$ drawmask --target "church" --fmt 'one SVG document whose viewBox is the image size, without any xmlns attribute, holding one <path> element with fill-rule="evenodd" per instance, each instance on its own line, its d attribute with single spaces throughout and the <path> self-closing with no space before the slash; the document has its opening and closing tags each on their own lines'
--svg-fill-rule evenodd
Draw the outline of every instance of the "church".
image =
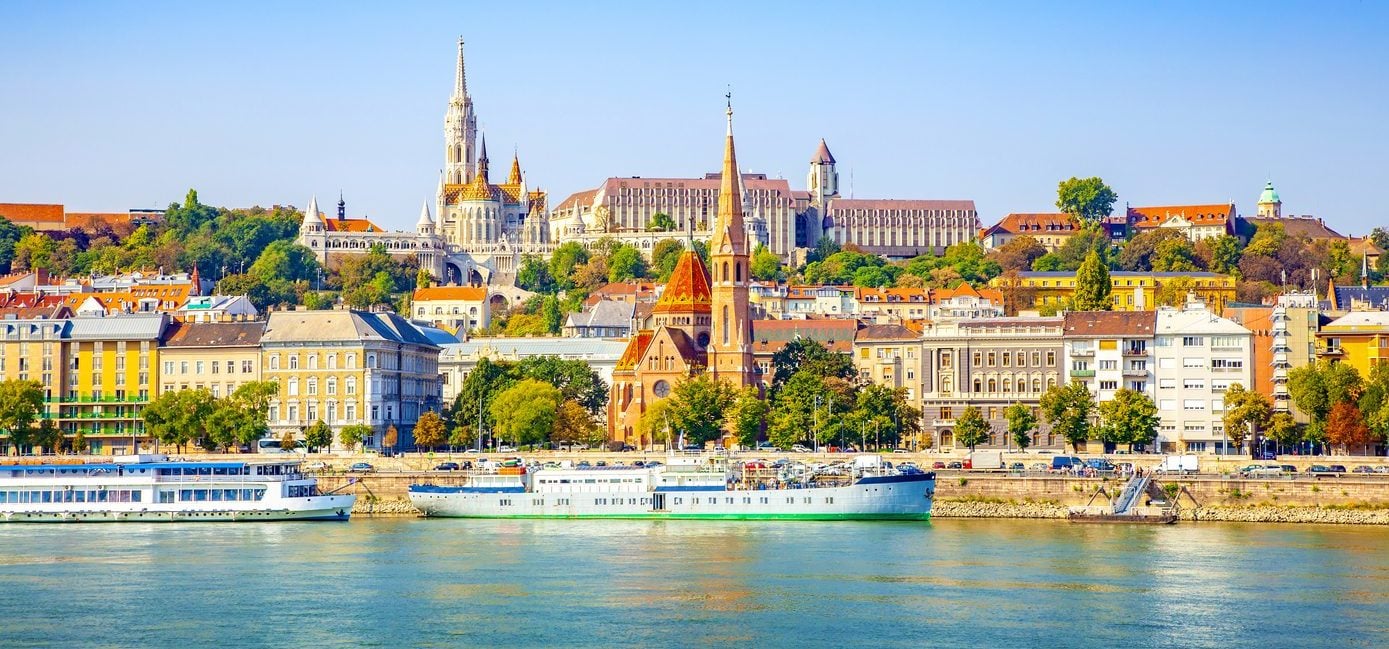
<svg viewBox="0 0 1389 649">
<path fill-rule="evenodd" d="M 493 182 L 485 137 L 479 135 L 473 100 L 467 89 L 464 43 L 459 39 L 454 84 L 444 118 L 445 165 L 439 179 L 432 211 L 428 200 L 423 206 L 414 231 L 388 231 L 365 218 L 347 218 L 344 202 L 339 198 L 337 218 L 324 218 L 313 198 L 301 227 L 299 243 L 311 249 L 322 263 L 332 263 L 334 256 L 365 254 L 378 244 L 394 256 L 413 256 L 443 284 L 510 284 L 525 254 L 547 256 L 555 247 L 550 241 L 546 191 L 528 189 L 518 156 L 514 154 L 505 182 Z"/>
<path fill-rule="evenodd" d="M 748 294 L 750 281 L 748 233 L 744 221 L 744 206 L 735 152 L 731 103 L 727 110 L 728 127 L 715 221 L 709 246 L 710 263 L 707 267 L 692 245 L 687 245 L 652 313 L 654 329 L 641 330 L 633 335 L 614 369 L 608 416 L 609 440 L 640 446 L 667 441 L 644 438 L 640 432 L 639 420 L 651 405 L 669 396 L 676 384 L 690 377 L 708 372 L 714 380 L 740 387 L 758 383 L 753 356 Z"/>
</svg>

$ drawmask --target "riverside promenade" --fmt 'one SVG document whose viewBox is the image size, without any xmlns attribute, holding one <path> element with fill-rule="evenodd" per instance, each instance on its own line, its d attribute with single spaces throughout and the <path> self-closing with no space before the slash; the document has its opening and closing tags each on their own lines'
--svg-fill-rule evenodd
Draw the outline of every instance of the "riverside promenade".
<svg viewBox="0 0 1389 649">
<path fill-rule="evenodd" d="M 1158 476 L 1157 481 L 1175 491 L 1183 520 L 1389 525 L 1389 474 L 1346 474 L 1318 477 L 1299 474 L 1293 477 L 1242 478 L 1237 469 L 1252 462 L 1247 458 L 1203 459 L 1202 474 L 1186 476 Z M 937 493 L 932 515 L 939 518 L 1003 518 L 1042 519 L 1065 518 L 1069 506 L 1085 504 L 1099 488 L 1112 495 L 1124 482 L 1116 477 L 1081 477 L 1049 473 L 1043 470 L 1000 471 L 933 469 L 937 474 Z M 514 454 L 412 454 L 391 458 L 356 455 L 314 456 L 309 462 L 323 461 L 328 467 L 318 472 L 323 489 L 346 489 L 360 495 L 355 513 L 371 515 L 415 515 L 405 493 L 410 484 L 424 482 L 443 485 L 466 484 L 465 473 L 429 470 L 440 462 L 475 460 L 479 457 L 519 457 L 541 461 L 581 461 L 631 464 L 637 460 L 662 460 L 659 453 L 543 452 Z M 1353 465 L 1382 463 L 1386 458 L 1310 458 L 1279 462 L 1298 465 L 1301 472 L 1307 464 L 1336 462 Z M 911 461 L 928 470 L 935 461 L 957 459 L 935 454 L 892 454 L 893 461 Z M 851 456 L 847 454 L 774 454 L 809 463 L 841 461 Z M 1140 455 L 1123 457 L 1141 467 L 1155 466 L 1162 457 Z M 349 473 L 345 468 L 364 459 L 374 465 L 371 473 Z M 1028 453 L 1033 464 L 1051 456 Z M 762 455 L 751 453 L 743 457 L 761 459 Z"/>
</svg>

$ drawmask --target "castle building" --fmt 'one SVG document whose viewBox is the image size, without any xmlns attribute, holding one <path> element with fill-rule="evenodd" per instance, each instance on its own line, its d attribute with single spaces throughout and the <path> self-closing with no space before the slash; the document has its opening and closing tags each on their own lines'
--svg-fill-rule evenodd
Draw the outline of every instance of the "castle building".
<svg viewBox="0 0 1389 649">
<path fill-rule="evenodd" d="M 545 191 L 528 189 L 518 157 L 514 155 L 506 182 L 492 183 L 485 137 L 478 133 L 475 106 L 467 88 L 463 41 L 459 40 L 454 85 L 444 117 L 445 164 L 436 189 L 433 214 L 427 201 L 422 209 L 414 231 L 388 231 L 367 219 L 348 219 L 341 199 L 337 219 L 325 219 L 312 199 L 301 228 L 299 242 L 314 251 L 322 263 L 334 264 L 334 257 L 346 254 L 365 254 L 378 244 L 395 256 L 416 256 L 420 265 L 445 284 L 509 283 L 496 277 L 510 278 L 519 267 L 523 254 L 547 255 L 551 249 Z"/>
<path fill-rule="evenodd" d="M 710 246 L 712 273 L 691 245 L 681 255 L 665 289 L 653 309 L 654 329 L 639 330 L 630 340 L 613 371 L 613 386 L 608 413 L 608 434 L 612 441 L 642 445 L 672 443 L 676 440 L 651 439 L 641 433 L 640 419 L 651 405 L 669 396 L 676 383 L 708 371 L 715 380 L 725 381 L 736 387 L 757 384 L 757 367 L 753 360 L 751 325 L 748 301 L 749 275 L 748 242 L 732 129 L 732 105 L 727 109 L 728 127 L 716 216 Z"/>
</svg>

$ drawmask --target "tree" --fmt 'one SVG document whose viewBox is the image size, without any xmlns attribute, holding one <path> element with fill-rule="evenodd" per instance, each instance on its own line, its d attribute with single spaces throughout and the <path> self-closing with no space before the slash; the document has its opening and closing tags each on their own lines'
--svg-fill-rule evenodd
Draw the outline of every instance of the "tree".
<svg viewBox="0 0 1389 649">
<path fill-rule="evenodd" d="M 807 338 L 795 338 L 772 356 L 773 377 L 771 390 L 776 391 L 797 372 L 806 371 L 823 378 L 836 377 L 848 380 L 857 380 L 858 372 L 848 355 L 829 351 L 826 346 L 815 340 Z"/>
<path fill-rule="evenodd" d="M 1119 269 L 1127 271 L 1153 271 L 1158 247 L 1169 240 L 1189 241 L 1184 233 L 1178 230 L 1167 228 L 1155 228 L 1137 234 L 1124 243 L 1117 256 L 1116 261 Z"/>
<path fill-rule="evenodd" d="M 1159 422 L 1156 405 L 1146 394 L 1125 388 L 1121 388 L 1115 392 L 1112 398 L 1099 404 L 1098 409 L 1101 420 L 1097 433 L 1102 441 L 1112 444 L 1128 444 L 1131 449 L 1134 444 L 1148 444 L 1155 438 Z"/>
<path fill-rule="evenodd" d="M 1354 402 L 1344 401 L 1336 404 L 1332 409 L 1327 419 L 1325 427 L 1326 436 L 1329 442 L 1342 448 L 1343 452 L 1349 454 L 1351 447 L 1364 447 L 1374 443 L 1376 438 L 1365 422 L 1364 416 Z"/>
<path fill-rule="evenodd" d="M 531 445 L 541 443 L 548 439 L 552 431 L 562 397 L 559 390 L 548 383 L 529 378 L 523 379 L 499 394 L 491 403 L 490 409 L 495 425 L 494 434 L 497 438 L 509 440 L 518 445 Z"/>
<path fill-rule="evenodd" d="M 674 443 L 678 441 L 669 423 L 668 408 L 670 403 L 670 399 L 662 399 L 650 404 L 642 415 L 638 423 L 638 433 L 641 437 L 641 442 L 645 445 L 661 443 L 668 449 L 672 448 Z"/>
<path fill-rule="evenodd" d="M 1177 276 L 1160 281 L 1154 296 L 1155 306 L 1167 306 L 1180 307 L 1185 304 L 1189 294 L 1197 288 L 1195 280 L 1189 276 Z"/>
<path fill-rule="evenodd" d="M 1083 384 L 1077 382 L 1066 385 L 1053 386 L 1041 396 L 1040 405 L 1044 419 L 1051 425 L 1054 432 L 1059 433 L 1077 451 L 1079 443 L 1089 440 L 1091 423 L 1090 418 L 1095 406 L 1093 397 Z"/>
<path fill-rule="evenodd" d="M 44 394 L 42 385 L 36 381 L 6 380 L 0 383 L 0 429 L 8 434 L 10 444 L 18 455 L 21 451 L 21 447 L 28 445 L 32 423 L 43 409 Z"/>
<path fill-rule="evenodd" d="M 356 449 L 358 445 L 365 443 L 365 441 L 371 438 L 374 432 L 370 425 L 363 424 L 355 424 L 346 426 L 339 430 L 339 440 L 341 444 L 351 451 Z"/>
<path fill-rule="evenodd" d="M 608 281 L 613 283 L 627 281 L 645 277 L 647 273 L 646 261 L 639 250 L 629 245 L 622 245 L 608 259 Z"/>
<path fill-rule="evenodd" d="M 999 265 L 1004 273 L 1011 271 L 1018 272 L 1030 270 L 1037 259 L 1047 254 L 1047 249 L 1032 236 L 1023 235 L 1015 237 L 988 254 L 988 258 Z"/>
<path fill-rule="evenodd" d="M 249 268 L 248 273 L 264 282 L 276 280 L 302 281 L 311 281 L 317 278 L 320 268 L 314 253 L 309 248 L 291 241 L 280 240 L 270 243 L 259 255 Z"/>
<path fill-rule="evenodd" d="M 1225 434 L 1238 450 L 1243 448 L 1247 437 L 1256 439 L 1259 432 L 1268 427 L 1272 412 L 1272 404 L 1269 398 L 1263 394 L 1253 390 L 1246 390 L 1242 384 L 1234 383 L 1228 387 L 1224 396 L 1224 414 L 1223 419 Z"/>
<path fill-rule="evenodd" d="M 52 419 L 41 419 L 31 441 L 36 446 L 42 447 L 46 454 L 60 454 L 65 436 Z"/>
<path fill-rule="evenodd" d="M 566 290 L 574 287 L 572 276 L 575 268 L 589 260 L 589 252 L 578 242 L 571 241 L 562 244 L 552 253 L 549 264 L 550 275 L 554 278 L 558 287 Z"/>
<path fill-rule="evenodd" d="M 147 404 L 141 412 L 147 431 L 160 442 L 182 448 L 192 441 L 204 445 L 213 443 L 208 434 L 208 423 L 216 409 L 217 401 L 208 389 L 186 389 L 161 394 Z"/>
<path fill-rule="evenodd" d="M 1196 244 L 1196 253 L 1203 261 L 1205 267 L 1212 272 L 1227 274 L 1238 272 L 1242 251 L 1240 242 L 1238 238 L 1230 235 L 1223 235 L 1218 237 L 1203 239 Z"/>
<path fill-rule="evenodd" d="M 1079 311 L 1097 311 L 1110 310 L 1112 306 L 1110 296 L 1112 285 L 1108 269 L 1100 260 L 1099 255 L 1095 251 L 1091 251 L 1077 271 L 1075 291 L 1073 301 L 1075 309 Z"/>
<path fill-rule="evenodd" d="M 543 259 L 535 255 L 526 255 L 522 260 L 521 266 L 516 277 L 517 286 L 529 291 L 547 294 L 555 292 L 557 288 L 556 282 L 550 271 L 549 267 Z"/>
<path fill-rule="evenodd" d="M 536 379 L 553 385 L 559 389 L 563 398 L 575 401 L 595 415 L 599 414 L 606 408 L 608 400 L 608 388 L 606 382 L 586 361 L 562 359 L 556 356 L 537 356 L 523 359 L 514 367 L 517 374 L 522 377 Z"/>
<path fill-rule="evenodd" d="M 383 433 L 381 445 L 383 448 L 393 452 L 399 442 L 399 433 L 394 424 L 390 424 Z"/>
<path fill-rule="evenodd" d="M 770 409 L 766 401 L 761 398 L 760 389 L 755 386 L 746 386 L 735 392 L 727 419 L 733 435 L 744 448 L 755 448 L 764 423 Z"/>
<path fill-rule="evenodd" d="M 1302 441 L 1302 431 L 1295 421 L 1291 414 L 1284 412 L 1274 413 L 1270 418 L 1266 433 L 1267 438 L 1274 440 L 1276 444 L 1286 447 L 1295 445 Z"/>
<path fill-rule="evenodd" d="M 1073 177 L 1058 184 L 1056 207 L 1065 213 L 1072 215 L 1085 224 L 1095 224 L 1112 213 L 1113 206 L 1117 199 L 1115 192 L 1098 177 L 1083 179 Z"/>
<path fill-rule="evenodd" d="M 1335 404 L 1357 399 L 1361 391 L 1361 379 L 1354 367 L 1344 363 L 1333 363 L 1323 359 L 1313 364 L 1294 368 L 1288 374 L 1289 393 L 1298 409 L 1310 417 L 1312 422 L 1311 438 L 1320 437 L 1321 429 Z"/>
<path fill-rule="evenodd" d="M 819 414 L 815 401 L 818 397 L 827 393 L 826 378 L 813 371 L 795 372 L 774 394 L 772 409 L 768 420 L 768 439 L 776 447 L 785 449 L 810 439 L 818 432 Z"/>
<path fill-rule="evenodd" d="M 1183 236 L 1179 238 L 1172 238 L 1162 241 L 1157 245 L 1152 260 L 1151 270 L 1155 272 L 1168 272 L 1201 271 L 1202 267 L 1194 247 L 1190 240 Z"/>
<path fill-rule="evenodd" d="M 211 411 L 207 418 L 206 427 L 208 437 L 207 444 L 225 450 L 237 442 L 239 437 L 238 433 L 245 427 L 256 423 L 248 413 L 242 410 L 230 399 L 219 399 L 214 401 Z M 260 427 L 265 425 L 264 420 L 259 420 Z M 251 441 L 260 438 L 256 435 Z"/>
<path fill-rule="evenodd" d="M 1024 451 L 1032 445 L 1032 433 L 1036 429 L 1037 419 L 1030 408 L 1021 403 L 1014 403 L 1005 409 L 1004 414 L 1008 424 L 1008 432 L 1013 441 L 1020 450 Z"/>
<path fill-rule="evenodd" d="M 681 254 L 685 250 L 684 243 L 675 239 L 664 239 L 656 243 L 651 254 L 651 268 L 658 281 L 666 282 L 676 265 Z"/>
<path fill-rule="evenodd" d="M 662 232 L 674 230 L 676 226 L 675 222 L 669 215 L 662 212 L 658 212 L 653 215 L 648 224 L 647 229 L 650 231 L 660 231 Z"/>
<path fill-rule="evenodd" d="M 971 405 L 966 408 L 956 421 L 955 432 L 955 444 L 967 446 L 971 451 L 979 444 L 989 441 L 992 433 L 991 427 L 977 407 Z"/>
<path fill-rule="evenodd" d="M 460 425 L 453 427 L 449 434 L 448 443 L 451 447 L 468 447 L 473 446 L 477 439 L 476 431 L 470 426 Z"/>
<path fill-rule="evenodd" d="M 446 441 L 446 429 L 445 424 L 439 413 L 432 411 L 426 411 L 417 418 L 413 434 L 415 445 L 425 447 L 432 450 Z M 386 434 L 390 434 L 389 428 Z M 390 446 L 394 446 L 394 442 Z"/>
<path fill-rule="evenodd" d="M 777 281 L 785 279 L 785 274 L 782 269 L 780 257 L 759 243 L 754 250 L 750 263 L 750 272 L 753 278 L 760 281 Z"/>
<path fill-rule="evenodd" d="M 325 447 L 331 446 L 332 440 L 332 430 L 324 421 L 318 420 L 306 429 L 304 435 L 305 436 L 304 443 L 310 452 L 316 452 Z"/>
<path fill-rule="evenodd" d="M 284 451 L 290 451 L 298 447 L 299 443 L 293 430 L 285 430 L 281 436 L 281 449 Z"/>
<path fill-rule="evenodd" d="M 683 437 L 686 444 L 703 444 L 708 441 L 721 439 L 723 432 L 723 423 L 735 399 L 735 393 L 727 383 L 715 380 L 707 373 L 686 379 L 675 385 L 671 392 L 667 409 L 671 425 L 677 433 Z"/>
<path fill-rule="evenodd" d="M 83 429 L 79 428 L 76 432 L 72 440 L 72 449 L 74 453 L 83 454 L 87 453 L 90 447 Z"/>
<path fill-rule="evenodd" d="M 559 406 L 550 437 L 550 441 L 557 445 L 564 442 L 572 443 L 576 442 L 589 443 L 593 442 L 599 427 L 592 414 L 583 406 L 575 401 L 566 399 Z"/>
</svg>

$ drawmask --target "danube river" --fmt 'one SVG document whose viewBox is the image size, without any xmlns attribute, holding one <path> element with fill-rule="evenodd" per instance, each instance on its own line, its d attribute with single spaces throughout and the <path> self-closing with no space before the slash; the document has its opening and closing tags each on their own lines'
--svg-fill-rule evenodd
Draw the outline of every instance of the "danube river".
<svg viewBox="0 0 1389 649">
<path fill-rule="evenodd" d="M 1165 527 L 1077 525 L 1051 521 L 939 520 L 928 523 L 852 523 L 418 520 L 404 518 L 331 523 L 0 525 L 0 646 L 110 647 L 453 647 L 457 646 L 618 647 L 948 646 L 955 647 L 1365 647 L 1389 645 L 1389 528 L 1186 523 Z"/>
</svg>

